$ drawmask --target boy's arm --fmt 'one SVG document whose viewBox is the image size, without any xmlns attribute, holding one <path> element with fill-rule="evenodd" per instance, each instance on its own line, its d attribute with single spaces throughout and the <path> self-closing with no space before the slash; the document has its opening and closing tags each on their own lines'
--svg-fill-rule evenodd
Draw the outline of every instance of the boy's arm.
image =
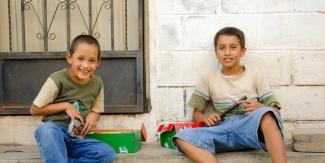
<svg viewBox="0 0 325 163">
<path fill-rule="evenodd" d="M 243 100 L 239 102 L 245 106 L 245 114 L 249 114 L 257 109 L 258 109 L 264 106 L 269 106 L 267 105 L 266 105 L 257 101 L 246 100 Z M 280 115 L 280 107 L 277 105 L 275 105 L 270 107 L 274 108 L 272 109 L 275 111 Z"/>
<path fill-rule="evenodd" d="M 192 119 L 193 122 L 198 123 L 202 123 L 203 122 L 205 118 L 204 111 L 203 109 L 199 109 L 195 108 L 193 112 Z"/>
<path fill-rule="evenodd" d="M 203 123 L 207 125 L 208 126 L 210 126 L 221 121 L 221 119 L 219 115 L 215 113 L 211 114 L 208 116 L 204 114 L 204 109 L 207 105 L 207 99 L 206 95 L 202 95 L 203 94 L 199 93 L 194 92 L 189 101 L 188 104 L 190 107 L 194 108 L 192 119 L 193 122 L 198 123 Z M 201 94 L 199 95 L 197 94 Z"/>
<path fill-rule="evenodd" d="M 272 107 L 274 111 L 276 111 L 281 117 L 280 109 L 281 111 L 281 107 L 276 104 L 277 105 L 275 105 Z"/>
<path fill-rule="evenodd" d="M 65 111 L 71 118 L 77 117 L 81 118 L 79 111 L 78 111 L 70 104 L 66 102 L 57 103 L 53 103 L 53 102 L 57 96 L 58 92 L 58 88 L 54 81 L 53 81 L 50 76 L 45 82 L 39 92 L 37 96 L 34 100 L 33 103 L 30 108 L 30 113 L 33 115 L 50 115 Z"/>
<path fill-rule="evenodd" d="M 33 115 L 42 115 L 42 116 L 46 115 L 50 115 L 55 114 L 64 111 L 68 114 L 66 115 L 68 115 L 73 118 L 75 117 L 79 117 L 80 119 L 80 112 L 74 108 L 74 106 L 67 102 L 61 102 L 63 103 L 59 103 L 51 104 L 47 105 L 41 108 L 38 108 L 36 105 L 32 104 L 32 106 L 30 108 L 30 113 Z"/>
<path fill-rule="evenodd" d="M 97 95 L 95 102 L 94 100 L 94 105 L 91 110 L 93 110 L 88 115 L 86 118 L 84 127 L 82 131 L 82 136 L 84 136 L 88 133 L 90 129 L 96 127 L 96 125 L 100 118 L 100 113 L 104 111 L 104 88 L 102 87 L 100 92 L 98 96 Z"/>
<path fill-rule="evenodd" d="M 256 85 L 255 85 L 258 96 L 258 101 L 264 106 L 272 107 L 274 111 L 278 112 L 280 115 L 281 106 L 279 102 L 276 98 L 271 89 L 270 86 L 269 82 L 264 79 L 266 78 L 260 75 L 262 74 L 257 74 L 255 79 L 256 81 Z"/>
<path fill-rule="evenodd" d="M 95 127 L 100 118 L 100 114 L 95 112 L 91 112 L 91 114 L 90 112 L 86 118 L 85 124 L 81 133 L 82 134 L 82 138 L 83 137 L 88 134 L 88 133 L 91 128 Z"/>
<path fill-rule="evenodd" d="M 30 110 L 31 115 L 42 115 L 42 116 L 46 115 L 50 115 L 58 113 L 64 111 L 66 107 L 66 104 L 64 103 L 58 103 L 56 104 L 51 104 L 44 107 L 40 108 L 33 104 L 31 105 Z"/>
<path fill-rule="evenodd" d="M 207 125 L 208 126 L 210 126 L 221 121 L 221 116 L 220 118 L 219 114 L 214 113 L 209 115 L 208 116 L 204 114 L 204 109 L 201 109 L 195 108 L 193 113 L 192 120 L 193 122 L 198 123 L 203 123 Z"/>
</svg>

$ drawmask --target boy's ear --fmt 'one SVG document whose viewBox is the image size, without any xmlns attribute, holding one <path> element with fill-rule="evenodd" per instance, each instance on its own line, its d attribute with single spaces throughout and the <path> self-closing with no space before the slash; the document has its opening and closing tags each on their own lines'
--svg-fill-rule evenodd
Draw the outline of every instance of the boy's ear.
<svg viewBox="0 0 325 163">
<path fill-rule="evenodd" d="M 242 48 L 241 51 L 241 57 L 243 57 L 244 56 L 246 52 L 246 48 Z"/>
<path fill-rule="evenodd" d="M 66 52 L 66 55 L 65 56 L 68 63 L 71 64 L 71 56 L 70 52 Z"/>
<path fill-rule="evenodd" d="M 101 64 L 101 60 L 100 58 L 97 62 L 97 67 Z"/>
</svg>

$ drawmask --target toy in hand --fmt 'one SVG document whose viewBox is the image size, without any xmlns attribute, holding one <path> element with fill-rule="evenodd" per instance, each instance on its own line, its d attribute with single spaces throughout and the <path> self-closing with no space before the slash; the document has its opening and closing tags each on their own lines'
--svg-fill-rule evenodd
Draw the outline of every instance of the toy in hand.
<svg viewBox="0 0 325 163">
<path fill-rule="evenodd" d="M 72 137 L 84 138 L 82 136 L 82 131 L 84 126 L 83 121 L 76 117 L 77 118 L 71 118 L 71 120 L 69 124 L 67 132 L 69 136 L 70 135 Z"/>
<path fill-rule="evenodd" d="M 232 111 L 233 110 L 237 107 L 239 107 L 237 106 L 241 103 L 238 102 L 236 103 L 227 109 L 219 115 L 221 119 L 222 120 L 212 125 L 213 126 L 215 126 L 219 124 L 223 121 L 224 121 L 225 115 Z M 245 95 L 241 97 L 238 101 L 245 100 L 247 99 L 247 96 Z"/>
</svg>

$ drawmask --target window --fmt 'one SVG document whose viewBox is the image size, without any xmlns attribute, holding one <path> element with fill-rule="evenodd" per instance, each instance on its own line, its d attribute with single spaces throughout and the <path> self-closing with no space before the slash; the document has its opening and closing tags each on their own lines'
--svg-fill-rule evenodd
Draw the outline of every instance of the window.
<svg viewBox="0 0 325 163">
<path fill-rule="evenodd" d="M 67 67 L 65 59 L 65 53 L 74 37 L 80 34 L 88 34 L 92 35 L 98 39 L 101 45 L 101 49 L 102 63 L 97 72 L 102 78 L 104 82 L 105 92 L 105 113 L 141 113 L 146 111 L 144 95 L 143 44 L 143 8 L 144 4 L 143 0 L 9 0 L 0 2 L 1 10 L 0 20 L 2 25 L 0 31 L 4 36 L 0 38 L 0 114 L 28 114 L 28 109 L 46 78 L 53 72 Z"/>
</svg>

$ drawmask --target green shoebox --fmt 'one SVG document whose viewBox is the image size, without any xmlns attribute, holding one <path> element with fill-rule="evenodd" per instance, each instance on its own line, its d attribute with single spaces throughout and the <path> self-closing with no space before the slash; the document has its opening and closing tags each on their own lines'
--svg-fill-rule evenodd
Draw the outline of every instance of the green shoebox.
<svg viewBox="0 0 325 163">
<path fill-rule="evenodd" d="M 116 153 L 134 153 L 140 150 L 141 146 L 141 142 L 146 140 L 146 134 L 145 129 L 141 128 L 143 129 L 109 129 L 97 130 L 91 134 L 88 134 L 87 137 L 96 139 L 100 141 L 104 142 L 110 145 L 114 149 Z"/>
</svg>

